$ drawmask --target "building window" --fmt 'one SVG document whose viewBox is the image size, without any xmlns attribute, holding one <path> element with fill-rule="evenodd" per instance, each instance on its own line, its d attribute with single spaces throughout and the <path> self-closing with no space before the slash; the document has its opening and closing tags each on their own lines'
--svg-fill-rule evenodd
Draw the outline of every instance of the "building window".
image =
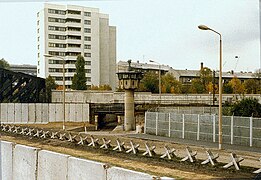
<svg viewBox="0 0 261 180">
<path fill-rule="evenodd" d="M 80 48 L 81 46 L 81 44 L 68 44 L 68 47 L 76 48 Z"/>
<path fill-rule="evenodd" d="M 39 25 L 39 19 L 37 22 L 37 25 Z"/>
<path fill-rule="evenodd" d="M 48 13 L 53 14 L 60 14 L 65 15 L 66 13 L 66 12 L 62 10 L 48 9 Z"/>
<path fill-rule="evenodd" d="M 81 23 L 81 19 L 78 19 L 68 18 L 67 17 L 66 22 L 77 23 Z"/>
<path fill-rule="evenodd" d="M 66 44 L 50 43 L 48 45 L 49 47 L 53 47 L 64 48 L 66 48 Z"/>
<path fill-rule="evenodd" d="M 81 28 L 77 27 L 68 27 L 68 29 L 67 27 L 68 31 L 81 31 Z"/>
<path fill-rule="evenodd" d="M 49 72 L 57 72 L 59 73 L 63 72 L 63 69 L 61 68 L 62 69 L 58 68 L 49 68 Z"/>
<path fill-rule="evenodd" d="M 84 24 L 89 25 L 91 25 L 91 20 L 84 20 Z"/>
<path fill-rule="evenodd" d="M 85 72 L 87 73 L 91 73 L 91 69 L 86 69 Z"/>
<path fill-rule="evenodd" d="M 80 15 L 81 13 L 81 11 L 69 10 L 67 10 L 67 13 L 70 14 Z"/>
<path fill-rule="evenodd" d="M 87 82 L 91 82 L 91 77 L 87 77 L 86 80 L 87 78 Z"/>
<path fill-rule="evenodd" d="M 63 64 L 63 61 L 61 60 L 49 59 L 49 64 Z"/>
<path fill-rule="evenodd" d="M 66 28 L 64 27 L 50 26 L 48 26 L 48 30 L 59 31 L 66 31 Z"/>
<path fill-rule="evenodd" d="M 91 49 L 91 45 L 86 45 L 85 43 L 84 48 L 85 49 Z"/>
<path fill-rule="evenodd" d="M 38 43 L 40 41 L 40 37 L 38 37 Z"/>
<path fill-rule="evenodd" d="M 91 61 L 85 61 L 85 65 L 91 65 Z"/>
<path fill-rule="evenodd" d="M 84 53 L 84 57 L 91 57 L 91 53 Z"/>
<path fill-rule="evenodd" d="M 58 18 L 54 18 L 50 17 L 48 18 L 48 22 L 53 22 L 64 23 L 67 21 L 64 19 Z"/>
<path fill-rule="evenodd" d="M 84 16 L 92 17 L 91 16 L 91 12 L 84 12 Z"/>
<path fill-rule="evenodd" d="M 84 32 L 87 33 L 91 33 L 91 29 L 89 28 L 84 28 Z"/>
<path fill-rule="evenodd" d="M 91 41 L 91 37 L 89 36 L 85 36 L 84 39 L 86 41 Z"/>
<path fill-rule="evenodd" d="M 50 51 L 49 50 L 49 54 L 55 56 L 65 56 L 67 54 L 64 52 Z"/>
<path fill-rule="evenodd" d="M 39 33 L 39 27 L 37 30 L 37 33 Z"/>
<path fill-rule="evenodd" d="M 38 51 L 40 49 L 40 45 L 38 45 Z"/>
<path fill-rule="evenodd" d="M 38 58 L 40 58 L 40 53 L 38 53 Z"/>
<path fill-rule="evenodd" d="M 56 35 L 50 34 L 48 35 L 49 39 L 56 39 L 65 40 L 66 38 L 66 36 L 60 35 Z"/>
<path fill-rule="evenodd" d="M 68 35 L 68 37 L 67 35 L 68 39 L 70 39 L 81 40 L 81 36 Z"/>
</svg>

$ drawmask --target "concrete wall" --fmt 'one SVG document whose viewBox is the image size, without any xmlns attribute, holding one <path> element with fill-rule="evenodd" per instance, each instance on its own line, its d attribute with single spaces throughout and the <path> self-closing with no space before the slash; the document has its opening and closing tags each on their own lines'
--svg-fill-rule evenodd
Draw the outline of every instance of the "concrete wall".
<svg viewBox="0 0 261 180">
<path fill-rule="evenodd" d="M 37 148 L 21 145 L 16 145 L 13 143 L 4 141 L 0 141 L 0 180 L 17 180 L 15 179 L 23 180 L 67 180 L 84 180 L 88 179 L 97 180 L 111 180 L 134 179 L 153 179 L 154 176 L 148 174 L 117 167 L 112 167 L 104 163 L 97 162 L 78 158 L 67 155 L 45 150 L 41 150 Z"/>
<path fill-rule="evenodd" d="M 135 103 L 157 103 L 160 101 L 161 104 L 170 104 L 177 103 L 181 104 L 194 103 L 199 103 L 212 104 L 213 97 L 212 94 L 161 94 L 161 96 L 158 94 L 153 94 L 149 92 L 135 92 L 134 96 L 135 100 Z M 124 103 L 124 92 L 101 91 L 66 91 L 66 102 L 71 103 L 114 103 Z M 261 103 L 261 98 L 259 94 L 247 94 L 243 96 L 241 95 L 227 94 L 223 94 L 222 100 L 223 102 L 228 101 L 240 100 L 244 97 L 253 97 L 257 98 Z M 52 91 L 52 102 L 56 103 L 57 102 L 62 102 L 62 91 Z M 218 100 L 218 93 L 215 97 Z M 218 106 L 218 101 L 214 103 Z"/>
<path fill-rule="evenodd" d="M 41 123 L 56 122 L 63 121 L 63 108 L 62 104 L 56 103 L 2 103 L 0 105 L 0 122 L 3 123 L 14 123 L 18 124 L 35 123 Z M 89 104 L 79 104 L 69 103 L 71 104 L 66 104 L 65 109 L 66 112 L 65 117 L 66 121 L 81 122 L 89 122 Z"/>
</svg>

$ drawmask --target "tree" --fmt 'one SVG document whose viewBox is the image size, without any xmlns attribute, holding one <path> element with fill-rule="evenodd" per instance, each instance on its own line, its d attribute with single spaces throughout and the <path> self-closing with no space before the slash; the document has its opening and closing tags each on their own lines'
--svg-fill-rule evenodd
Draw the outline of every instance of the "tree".
<svg viewBox="0 0 261 180">
<path fill-rule="evenodd" d="M 207 92 L 207 87 L 210 82 L 212 82 L 213 77 L 212 72 L 208 67 L 205 67 L 201 69 L 200 72 L 199 77 L 200 75 L 200 81 L 201 81 L 203 85 L 205 90 L 204 92 Z"/>
<path fill-rule="evenodd" d="M 170 93 L 181 93 L 182 85 L 179 81 L 176 80 L 174 76 L 170 73 L 168 73 L 163 76 L 162 77 L 162 92 L 165 93 L 163 92 Z"/>
<path fill-rule="evenodd" d="M 243 94 L 245 90 L 244 86 L 241 82 L 237 77 L 233 77 L 229 82 L 228 84 L 231 85 L 232 89 L 233 89 L 233 93 L 236 94 Z"/>
<path fill-rule="evenodd" d="M 228 94 L 232 94 L 233 93 L 233 89 L 231 85 L 232 84 L 226 83 L 223 85 L 223 93 Z"/>
<path fill-rule="evenodd" d="M 158 87 L 159 82 L 158 75 L 156 73 L 152 72 L 146 72 L 144 76 L 140 83 L 141 83 L 139 90 L 142 91 L 149 91 L 153 93 L 158 93 L 159 91 L 159 85 Z"/>
<path fill-rule="evenodd" d="M 1 60 L 0 58 L 0 68 L 6 69 L 10 69 L 10 65 L 9 64 L 3 57 Z"/>
<path fill-rule="evenodd" d="M 190 92 L 195 93 L 201 93 L 201 94 L 205 92 L 206 91 L 204 85 L 200 79 L 193 79 L 191 83 L 191 88 Z"/>
<path fill-rule="evenodd" d="M 235 116 L 242 116 L 251 117 L 249 116 L 257 117 L 261 117 L 261 105 L 258 101 L 258 99 L 254 98 L 245 98 L 240 101 L 236 103 L 232 106 L 231 112 L 234 113 Z"/>
<path fill-rule="evenodd" d="M 85 75 L 85 70 L 84 65 L 85 67 L 85 61 L 83 56 L 79 55 L 78 54 L 77 58 L 75 66 L 76 66 L 76 72 L 73 77 L 72 82 L 72 89 L 77 90 L 86 90 L 87 88 L 86 81 L 87 79 Z"/>
<path fill-rule="evenodd" d="M 259 84 L 257 80 L 255 79 L 250 79 L 246 80 L 243 84 L 245 88 L 246 86 L 246 93 L 251 94 L 256 94 L 258 92 Z"/>
<path fill-rule="evenodd" d="M 112 90 L 111 86 L 107 84 L 98 86 L 92 85 L 90 89 L 91 90 L 97 90 L 104 91 L 108 91 Z"/>
<path fill-rule="evenodd" d="M 52 89 L 56 89 L 58 86 L 55 82 L 55 80 L 49 75 L 46 79 L 45 83 L 46 81 L 46 91 L 47 101 L 50 102 L 51 102 L 52 93 Z"/>
</svg>

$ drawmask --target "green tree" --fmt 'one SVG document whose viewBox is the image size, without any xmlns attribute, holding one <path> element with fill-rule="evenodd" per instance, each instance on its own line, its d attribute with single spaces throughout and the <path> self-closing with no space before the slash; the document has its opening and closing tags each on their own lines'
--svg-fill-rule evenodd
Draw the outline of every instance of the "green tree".
<svg viewBox="0 0 261 180">
<path fill-rule="evenodd" d="M 52 90 L 57 88 L 58 86 L 53 78 L 49 75 L 46 79 L 45 83 L 46 81 L 46 91 L 47 101 L 50 102 L 51 102 L 52 92 Z"/>
<path fill-rule="evenodd" d="M 3 57 L 1 60 L 0 58 L 0 68 L 6 69 L 10 69 L 10 65 L 9 64 Z"/>
<path fill-rule="evenodd" d="M 85 61 L 83 56 L 79 55 L 77 57 L 76 65 L 75 63 L 76 68 L 76 72 L 73 77 L 72 82 L 72 89 L 77 90 L 86 90 L 87 88 L 86 81 L 87 79 L 85 75 L 85 70 L 84 65 L 85 67 Z"/>
<path fill-rule="evenodd" d="M 258 101 L 258 99 L 254 98 L 245 98 L 240 101 L 236 103 L 232 106 L 231 112 L 234 113 L 235 116 L 240 116 L 251 117 L 249 116 L 257 117 L 261 117 L 261 105 Z"/>
<path fill-rule="evenodd" d="M 212 82 L 212 76 L 213 78 L 212 71 L 207 67 L 205 67 L 201 69 L 200 72 L 199 77 L 200 75 L 200 81 L 201 81 L 203 85 L 205 90 L 206 91 L 203 91 L 208 93 L 207 91 L 207 87 L 210 82 Z"/>
<path fill-rule="evenodd" d="M 228 94 L 232 94 L 233 93 L 233 89 L 231 85 L 232 84 L 226 83 L 223 85 L 223 93 Z"/>
<path fill-rule="evenodd" d="M 259 82 L 255 79 L 250 79 L 246 80 L 243 84 L 244 84 L 244 87 L 246 87 L 246 93 L 251 94 L 256 94 L 258 91 L 259 86 Z"/>
<path fill-rule="evenodd" d="M 143 78 L 140 83 L 141 83 L 139 90 L 142 91 L 149 91 L 153 93 L 158 93 L 159 91 L 159 85 L 158 87 L 159 82 L 158 75 L 154 72 L 149 72 L 145 73 Z"/>
<path fill-rule="evenodd" d="M 163 76 L 162 77 L 162 92 L 165 93 L 163 92 L 170 93 L 181 93 L 182 85 L 179 81 L 176 80 L 174 76 L 170 73 L 168 73 Z"/>
<path fill-rule="evenodd" d="M 204 85 L 200 79 L 193 79 L 191 83 L 191 88 L 190 92 L 193 93 L 199 93 L 201 94 L 206 92 L 205 86 Z"/>
</svg>

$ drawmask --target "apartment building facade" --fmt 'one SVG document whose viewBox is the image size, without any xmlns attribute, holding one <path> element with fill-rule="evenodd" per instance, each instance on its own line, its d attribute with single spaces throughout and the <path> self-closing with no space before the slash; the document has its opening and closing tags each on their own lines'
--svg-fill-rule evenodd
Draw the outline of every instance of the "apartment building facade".
<svg viewBox="0 0 261 180">
<path fill-rule="evenodd" d="M 43 9 L 37 13 L 37 47 L 38 51 L 37 76 L 45 78 L 51 75 L 59 85 L 63 85 L 63 63 L 65 63 L 65 85 L 67 89 L 71 87 L 73 77 L 76 71 L 75 64 L 77 56 L 80 54 L 85 58 L 85 71 L 87 79 L 87 87 L 94 85 L 100 85 L 109 84 L 113 89 L 115 88 L 116 58 L 116 26 L 109 26 L 109 15 L 98 12 L 100 9 L 88 7 L 69 5 L 45 4 Z M 51 57 L 43 56 L 46 54 L 53 56 Z"/>
</svg>

